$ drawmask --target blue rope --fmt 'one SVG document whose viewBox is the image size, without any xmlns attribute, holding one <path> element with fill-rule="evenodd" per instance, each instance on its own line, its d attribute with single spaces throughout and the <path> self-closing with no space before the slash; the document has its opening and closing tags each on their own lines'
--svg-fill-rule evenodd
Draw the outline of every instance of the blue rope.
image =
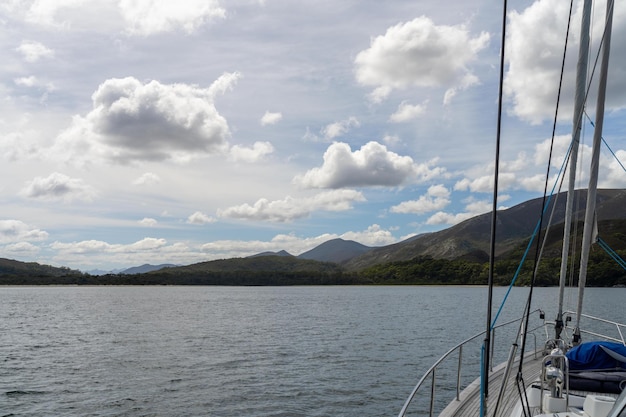
<svg viewBox="0 0 626 417">
<path fill-rule="evenodd" d="M 485 376 L 483 371 L 482 370 L 484 369 L 485 351 L 485 345 L 483 342 L 481 349 L 481 359 L 480 357 L 481 370 L 480 379 L 481 377 L 480 392 L 480 399 L 481 397 L 480 406 L 480 417 L 482 417 L 485 415 L 484 410 L 484 403 L 483 399 L 485 398 L 484 395 Z"/>
<path fill-rule="evenodd" d="M 623 260 L 605 241 L 598 237 L 598 243 L 601 248 L 604 249 L 607 254 L 614 260 L 624 269 L 626 270 L 626 261 Z"/>
<path fill-rule="evenodd" d="M 618 158 L 606 141 L 605 141 L 603 137 L 602 136 L 602 141 L 610 152 L 614 158 L 619 164 L 626 173 L 626 169 L 622 163 Z"/>
<path fill-rule="evenodd" d="M 536 225 L 530 240 L 526 248 L 521 260 L 499 308 L 491 325 L 491 329 L 492 331 L 502 311 L 512 289 L 520 274 L 522 267 L 531 248 L 535 238 L 539 232 L 541 221 L 539 220 Z M 568 160 L 572 150 L 573 145 L 571 142 L 553 186 L 542 211 L 542 216 L 546 211 L 550 204 L 551 199 L 554 194 L 561 175 L 564 171 Z"/>
</svg>

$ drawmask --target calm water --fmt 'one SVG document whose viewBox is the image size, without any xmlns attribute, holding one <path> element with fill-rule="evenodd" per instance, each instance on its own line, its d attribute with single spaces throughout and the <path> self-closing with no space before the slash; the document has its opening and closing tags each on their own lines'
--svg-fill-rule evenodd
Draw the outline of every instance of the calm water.
<svg viewBox="0 0 626 417">
<path fill-rule="evenodd" d="M 395 416 L 422 373 L 459 338 L 465 338 L 484 329 L 486 288 L 448 287 L 31 287 L 25 288 L 0 288 L 0 416 Z M 620 320 L 626 289 L 588 289 L 585 297 L 596 307 L 586 311 Z M 504 313 L 503 319 L 517 316 L 529 290 L 515 288 L 507 305 L 518 310 L 513 314 Z M 556 289 L 540 289 L 535 292 L 537 303 L 556 299 Z M 499 302 L 506 289 L 496 289 L 495 299 Z"/>
</svg>

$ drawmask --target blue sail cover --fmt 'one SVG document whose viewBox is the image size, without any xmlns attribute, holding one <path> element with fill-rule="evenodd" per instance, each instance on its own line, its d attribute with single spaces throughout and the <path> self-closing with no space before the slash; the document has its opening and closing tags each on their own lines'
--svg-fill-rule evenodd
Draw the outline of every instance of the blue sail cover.
<svg viewBox="0 0 626 417">
<path fill-rule="evenodd" d="M 619 368 L 626 369 L 626 346 L 619 343 L 611 342 L 597 341 L 595 342 L 587 342 L 570 349 L 566 354 L 569 361 L 570 370 L 587 370 L 614 369 Z"/>
</svg>

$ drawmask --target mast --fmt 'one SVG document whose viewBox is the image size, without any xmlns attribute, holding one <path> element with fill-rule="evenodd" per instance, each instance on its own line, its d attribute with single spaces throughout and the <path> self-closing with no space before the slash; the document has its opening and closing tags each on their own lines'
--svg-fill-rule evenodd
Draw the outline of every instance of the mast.
<svg viewBox="0 0 626 417">
<path fill-rule="evenodd" d="M 602 58 L 598 91 L 595 126 L 592 150 L 592 155 L 589 184 L 587 198 L 581 255 L 581 260 L 579 278 L 579 283 L 576 327 L 574 333 L 574 344 L 580 343 L 580 320 L 582 312 L 582 306 L 587 274 L 587 268 L 591 244 L 594 237 L 595 220 L 596 220 L 595 212 L 600 151 L 602 136 L 608 67 L 610 51 L 610 42 L 612 27 L 614 0 L 609 0 L 607 4 L 604 40 L 602 46 Z"/>
<path fill-rule="evenodd" d="M 500 59 L 498 102 L 498 103 L 494 173 L 493 194 L 491 224 L 490 257 L 488 279 L 488 292 L 487 313 L 485 337 L 483 344 L 483 351 L 484 357 L 481 382 L 482 383 L 481 394 L 480 417 L 487 416 L 487 399 L 489 395 L 488 384 L 490 364 L 491 337 L 492 327 L 493 281 L 495 266 L 495 250 L 497 218 L 497 201 L 498 193 L 499 163 L 502 120 L 504 71 L 507 9 L 507 0 L 503 0 L 502 27 Z"/>
<path fill-rule="evenodd" d="M 584 0 L 582 20 L 581 22 L 579 51 L 576 76 L 576 86 L 573 119 L 571 152 L 570 156 L 569 171 L 569 180 L 564 223 L 564 229 L 562 255 L 559 284 L 559 292 L 558 311 L 555 323 L 555 328 L 556 338 L 559 339 L 563 326 L 563 302 L 568 262 L 573 208 L 579 145 L 583 111 L 584 107 L 589 49 L 589 36 L 591 8 L 592 0 Z"/>
</svg>

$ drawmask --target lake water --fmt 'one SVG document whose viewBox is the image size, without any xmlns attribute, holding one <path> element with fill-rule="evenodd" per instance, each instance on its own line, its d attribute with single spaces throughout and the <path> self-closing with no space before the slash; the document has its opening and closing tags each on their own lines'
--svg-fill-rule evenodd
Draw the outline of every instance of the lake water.
<svg viewBox="0 0 626 417">
<path fill-rule="evenodd" d="M 407 287 L 344 286 L 330 287 L 0 287 L 0 416 L 396 416 L 416 382 L 435 360 L 458 341 L 485 329 L 486 287 Z M 626 289 L 588 289 L 585 296 L 591 306 L 585 313 L 602 315 L 621 321 Z M 516 313 L 503 313 L 503 320 L 519 315 L 529 289 L 516 288 L 507 303 Z M 536 304 L 556 301 L 556 289 L 535 289 Z M 494 298 L 499 303 L 506 289 L 497 288 Z M 548 318 L 552 319 L 555 312 L 548 310 Z"/>
</svg>

